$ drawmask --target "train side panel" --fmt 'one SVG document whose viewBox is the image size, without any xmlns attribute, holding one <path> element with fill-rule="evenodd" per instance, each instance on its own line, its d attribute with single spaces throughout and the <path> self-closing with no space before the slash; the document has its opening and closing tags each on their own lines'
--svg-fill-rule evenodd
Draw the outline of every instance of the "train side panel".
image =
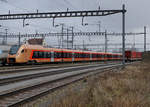
<svg viewBox="0 0 150 107">
<path fill-rule="evenodd" d="M 55 62 L 71 62 L 88 61 L 103 61 L 112 60 L 110 61 L 118 60 L 122 59 L 121 54 L 107 53 L 98 52 L 86 51 L 75 50 L 61 49 L 50 48 L 46 48 L 42 46 L 34 45 L 23 45 L 19 46 L 16 46 L 12 47 L 12 48 L 9 55 L 8 56 L 8 63 L 24 63 L 33 62 L 38 63 Z"/>
</svg>

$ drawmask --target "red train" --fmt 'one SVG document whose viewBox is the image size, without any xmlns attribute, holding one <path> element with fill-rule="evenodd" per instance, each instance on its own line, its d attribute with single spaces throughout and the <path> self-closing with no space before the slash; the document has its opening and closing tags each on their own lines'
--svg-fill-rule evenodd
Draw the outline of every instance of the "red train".
<svg viewBox="0 0 150 107">
<path fill-rule="evenodd" d="M 133 61 L 142 60 L 142 52 L 131 51 L 127 50 L 129 51 L 125 51 L 126 62 L 127 61 Z"/>
</svg>

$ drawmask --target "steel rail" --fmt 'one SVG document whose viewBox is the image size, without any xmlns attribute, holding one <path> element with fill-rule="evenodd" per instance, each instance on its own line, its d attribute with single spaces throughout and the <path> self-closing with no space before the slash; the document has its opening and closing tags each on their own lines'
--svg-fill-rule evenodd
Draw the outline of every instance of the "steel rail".
<svg viewBox="0 0 150 107">
<path fill-rule="evenodd" d="M 67 63 L 53 64 L 47 64 L 33 65 L 28 65 L 18 66 L 14 66 L 10 67 L 12 66 L 1 68 L 0 69 L 0 74 L 14 73 L 21 72 L 28 70 L 35 70 L 41 68 L 45 69 L 43 68 L 47 69 L 48 68 L 63 67 L 75 66 L 88 64 L 97 63 L 95 62 L 90 62 L 88 63 Z"/>
<path fill-rule="evenodd" d="M 64 68 L 50 69 L 49 69 L 45 72 L 36 72 L 34 71 L 33 73 L 18 75 L 20 76 L 10 76 L 9 78 L 8 74 L 6 78 L 0 78 L 0 86 L 1 86 L 12 83 L 23 81 L 36 78 L 40 77 L 44 77 L 46 76 L 59 74 L 69 72 L 76 72 L 78 70 L 84 69 L 97 67 L 98 66 L 113 65 L 112 63 L 108 64 L 104 64 L 90 65 L 80 66 L 76 66 Z M 44 69 L 42 68 L 37 69 L 39 70 L 42 69 L 42 70 L 47 69 L 45 67 Z"/>
<path fill-rule="evenodd" d="M 33 71 L 31 70 L 36 70 L 40 68 L 46 69 L 50 68 L 63 67 L 69 67 L 83 65 L 98 64 L 103 64 L 104 62 L 80 62 L 82 63 L 78 62 L 76 63 L 66 63 L 52 64 L 46 64 L 34 65 L 30 65 L 18 66 L 14 66 L 10 67 L 12 66 L 1 68 L 0 69 L 0 74 L 3 75 L 1 74 L 13 73 L 26 72 L 28 70 L 29 72 L 29 70 Z M 105 62 L 106 63 L 113 63 L 111 62 L 113 61 L 109 61 Z M 115 63 L 118 62 L 119 62 L 121 61 L 116 61 Z M 114 64 L 114 60 L 113 62 Z"/>
</svg>

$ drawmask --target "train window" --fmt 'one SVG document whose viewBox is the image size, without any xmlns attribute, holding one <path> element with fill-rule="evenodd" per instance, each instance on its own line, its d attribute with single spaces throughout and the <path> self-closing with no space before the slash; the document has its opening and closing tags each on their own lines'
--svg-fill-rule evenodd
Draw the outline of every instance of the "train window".
<svg viewBox="0 0 150 107">
<path fill-rule="evenodd" d="M 81 58 L 82 57 L 81 53 L 78 53 L 78 58 Z"/>
<path fill-rule="evenodd" d="M 63 53 L 63 58 L 67 58 L 67 57 L 66 53 Z"/>
<path fill-rule="evenodd" d="M 80 53 L 79 54 L 78 52 L 77 57 L 80 58 Z"/>
<path fill-rule="evenodd" d="M 82 58 L 90 58 L 90 54 L 82 54 Z"/>
<path fill-rule="evenodd" d="M 97 56 L 98 59 L 100 57 L 98 53 Z"/>
<path fill-rule="evenodd" d="M 106 56 L 103 54 L 100 56 L 103 58 Z"/>
<path fill-rule="evenodd" d="M 77 53 L 74 53 L 74 58 L 77 58 Z"/>
<path fill-rule="evenodd" d="M 82 58 L 87 58 L 87 54 L 83 53 L 82 56 Z"/>
<path fill-rule="evenodd" d="M 111 58 L 111 55 L 107 55 L 107 58 Z"/>
<path fill-rule="evenodd" d="M 57 54 L 58 53 L 54 52 L 54 58 L 57 58 Z"/>
<path fill-rule="evenodd" d="M 42 56 L 41 54 L 41 58 L 44 58 L 44 52 L 41 52 Z"/>
<path fill-rule="evenodd" d="M 92 58 L 97 58 L 97 54 L 92 54 Z"/>
<path fill-rule="evenodd" d="M 63 53 L 64 58 L 72 58 L 72 53 Z"/>
<path fill-rule="evenodd" d="M 54 58 L 61 58 L 62 57 L 62 53 L 58 52 L 54 52 Z"/>
<path fill-rule="evenodd" d="M 46 52 L 34 51 L 33 54 L 32 58 L 51 58 L 51 52 Z"/>
<path fill-rule="evenodd" d="M 62 58 L 62 53 L 58 52 L 60 53 L 57 53 L 57 58 Z"/>
<path fill-rule="evenodd" d="M 82 54 L 80 52 L 78 56 L 80 57 L 78 58 L 82 58 Z"/>
<path fill-rule="evenodd" d="M 37 57 L 42 58 L 43 56 L 43 52 L 40 52 L 39 50 L 39 56 Z"/>
<path fill-rule="evenodd" d="M 79 52 L 78 54 L 78 58 L 81 58 L 81 54 Z"/>
<path fill-rule="evenodd" d="M 71 52 L 70 54 L 69 52 L 69 58 L 72 58 L 73 57 Z"/>
<path fill-rule="evenodd" d="M 88 59 L 89 57 L 90 59 L 90 54 L 86 54 Z"/>
<path fill-rule="evenodd" d="M 44 52 L 43 55 L 44 53 L 44 58 L 51 58 L 49 56 L 49 52 Z"/>
<path fill-rule="evenodd" d="M 51 58 L 51 52 L 47 52 L 47 58 Z"/>
<path fill-rule="evenodd" d="M 97 58 L 97 54 L 95 54 L 95 58 Z"/>
<path fill-rule="evenodd" d="M 112 58 L 112 55 L 109 55 L 109 58 Z"/>
<path fill-rule="evenodd" d="M 34 50 L 32 58 L 38 58 L 38 53 L 39 52 L 35 51 Z"/>
<path fill-rule="evenodd" d="M 48 52 L 44 52 L 44 57 L 47 58 L 48 58 Z"/>
<path fill-rule="evenodd" d="M 20 47 L 19 45 L 13 45 L 10 49 L 9 54 L 12 55 L 16 54 L 18 51 Z"/>
<path fill-rule="evenodd" d="M 79 58 L 82 58 L 83 56 L 80 52 L 79 54 Z"/>
<path fill-rule="evenodd" d="M 101 58 L 101 55 L 99 54 L 96 56 L 99 58 Z"/>
<path fill-rule="evenodd" d="M 80 58 L 80 53 L 76 53 L 74 54 L 75 58 Z"/>
<path fill-rule="evenodd" d="M 80 58 L 85 58 L 86 55 L 83 53 L 81 55 L 80 53 Z"/>
<path fill-rule="evenodd" d="M 90 58 L 90 54 L 86 54 L 88 55 L 88 58 Z"/>
<path fill-rule="evenodd" d="M 74 57 L 77 58 L 77 53 L 74 53 Z"/>
<path fill-rule="evenodd" d="M 66 58 L 69 58 L 69 53 L 66 53 Z"/>
<path fill-rule="evenodd" d="M 43 54 L 43 58 L 47 58 L 47 52 L 43 52 L 44 56 Z"/>
</svg>

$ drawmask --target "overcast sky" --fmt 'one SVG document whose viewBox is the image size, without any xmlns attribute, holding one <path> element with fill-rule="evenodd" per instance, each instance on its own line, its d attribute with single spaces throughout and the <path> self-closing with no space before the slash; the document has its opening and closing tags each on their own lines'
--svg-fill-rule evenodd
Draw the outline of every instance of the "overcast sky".
<svg viewBox="0 0 150 107">
<path fill-rule="evenodd" d="M 99 4 L 101 8 L 102 9 L 122 9 L 122 5 L 125 4 L 126 6 L 127 11 L 126 16 L 126 32 L 143 32 L 143 26 L 147 26 L 148 30 L 148 34 L 149 36 L 150 14 L 146 12 L 150 9 L 150 1 L 148 0 L 0 0 L 0 14 L 7 14 L 10 9 L 11 14 L 12 13 L 19 13 L 32 12 L 36 12 L 37 9 L 41 12 L 66 11 L 68 7 L 70 11 L 73 10 L 94 10 L 98 9 Z M 60 32 L 60 28 L 54 28 L 52 25 L 52 19 L 36 19 L 32 20 L 25 20 L 27 21 L 25 22 L 30 24 L 24 28 L 22 26 L 22 20 L 1 21 L 0 20 L 0 25 L 4 26 L 9 28 L 9 32 L 20 33 L 18 32 L 25 33 L 34 33 L 37 31 L 41 33 L 48 32 Z M 106 28 L 108 32 L 121 32 L 122 23 L 122 19 L 121 14 L 115 14 L 117 15 L 113 15 L 104 17 L 88 17 L 84 18 L 84 22 L 87 23 L 91 24 L 95 24 L 99 21 L 101 21 L 101 31 L 104 31 Z M 64 18 L 62 19 L 57 19 L 55 20 L 55 24 L 63 23 L 67 26 L 75 26 L 75 30 L 78 31 L 82 30 L 83 31 L 98 31 L 98 26 L 95 25 L 91 26 L 90 25 L 85 27 L 81 26 L 81 18 Z M 143 38 L 137 35 L 136 40 L 139 44 L 143 42 Z M 132 42 L 133 39 L 128 38 L 126 41 Z M 110 38 L 112 40 L 116 38 Z M 148 41 L 150 40 L 148 36 Z M 2 28 L 1 31 L 3 30 Z"/>
</svg>

